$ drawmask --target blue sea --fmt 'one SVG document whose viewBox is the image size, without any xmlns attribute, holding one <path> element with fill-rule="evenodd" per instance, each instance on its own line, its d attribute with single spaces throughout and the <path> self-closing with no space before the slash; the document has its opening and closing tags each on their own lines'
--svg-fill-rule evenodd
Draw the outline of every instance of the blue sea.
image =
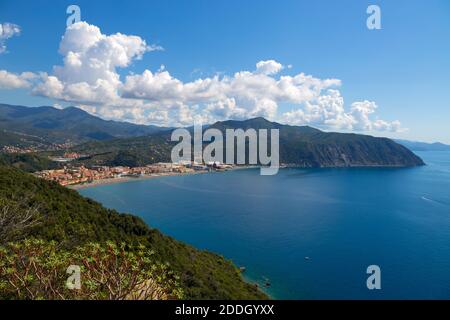
<svg viewBox="0 0 450 320">
<path fill-rule="evenodd" d="M 267 277 L 272 285 L 265 290 L 273 297 L 279 299 L 450 299 L 450 152 L 421 152 L 420 155 L 428 165 L 423 167 L 394 169 L 374 168 L 328 169 L 282 169 L 277 176 L 259 176 L 259 169 L 237 170 L 228 172 L 158 178 L 82 189 L 79 193 L 96 200 L 108 207 L 140 216 L 150 225 L 175 238 L 202 249 L 208 249 L 234 261 L 236 265 L 246 267 L 245 276 L 248 280 L 263 285 Z M 378 265 L 381 270 L 381 290 L 368 290 L 366 284 L 368 276 L 366 272 L 369 265 Z"/>
</svg>

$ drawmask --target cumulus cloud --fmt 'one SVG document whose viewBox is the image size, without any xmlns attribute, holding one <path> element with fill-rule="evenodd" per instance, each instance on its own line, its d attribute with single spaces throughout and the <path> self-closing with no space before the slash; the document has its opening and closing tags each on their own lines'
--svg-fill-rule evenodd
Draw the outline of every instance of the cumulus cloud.
<svg viewBox="0 0 450 320">
<path fill-rule="evenodd" d="M 99 28 L 84 22 L 79 22 L 68 27 L 60 43 L 59 52 L 64 58 L 64 66 L 55 66 L 51 76 L 43 75 L 43 82 L 34 89 L 34 93 L 40 95 L 62 100 L 80 103 L 106 103 L 119 98 L 117 92 L 122 84 L 117 69 L 128 67 L 135 59 L 141 59 L 145 52 L 154 50 L 154 48 L 147 45 L 145 41 L 137 36 L 130 36 L 119 33 L 107 36 L 101 33 Z"/>
<path fill-rule="evenodd" d="M 19 26 L 15 24 L 9 23 L 0 23 L 0 54 L 6 52 L 6 41 L 14 36 L 16 36 L 20 34 L 21 30 Z"/>
<path fill-rule="evenodd" d="M 282 114 L 281 118 L 283 122 L 295 125 L 305 125 L 303 124 L 322 126 L 322 125 L 345 129 L 350 129 L 355 121 L 350 115 L 345 112 L 344 104 L 344 100 L 339 91 L 334 89 L 330 89 L 316 99 L 306 102 L 304 107 L 300 109 L 296 109 Z"/>
<path fill-rule="evenodd" d="M 0 89 L 14 89 L 27 88 L 31 86 L 31 81 L 37 77 L 38 76 L 33 73 L 29 72 L 24 72 L 20 74 L 11 73 L 5 70 L 0 70 Z"/>
<path fill-rule="evenodd" d="M 354 102 L 351 106 L 351 116 L 356 120 L 354 125 L 355 129 L 363 131 L 373 131 L 371 130 L 380 131 L 392 131 L 394 132 L 402 130 L 401 125 L 399 121 L 388 122 L 380 119 L 372 120 L 370 119 L 370 115 L 374 113 L 378 107 L 375 102 L 366 100 L 361 102 Z"/>
<path fill-rule="evenodd" d="M 378 119 L 372 120 L 377 107 L 375 103 L 367 101 L 353 103 L 348 111 L 345 107 L 344 100 L 339 90 L 342 82 L 338 79 L 322 79 L 302 73 L 290 75 L 285 73 L 293 67 L 286 66 L 275 60 L 266 60 L 257 62 L 254 70 L 249 71 L 243 70 L 230 75 L 218 75 L 185 82 L 175 77 L 163 66 L 155 71 L 146 70 L 138 74 L 130 73 L 122 78 L 119 73 L 119 69 L 129 69 L 133 62 L 142 58 L 144 54 L 162 48 L 148 44 L 140 37 L 118 33 L 110 35 L 103 34 L 99 28 L 82 21 L 68 27 L 60 43 L 59 52 L 63 57 L 63 65 L 55 66 L 50 74 L 41 73 L 39 82 L 33 85 L 33 93 L 59 101 L 70 102 L 91 113 L 104 118 L 146 124 L 153 124 L 169 126 L 189 126 L 195 122 L 210 123 L 218 120 L 231 119 L 242 119 L 260 116 L 285 123 L 302 125 L 306 124 L 332 128 L 368 131 L 372 130 L 389 131 L 399 130 L 401 126 L 398 121 L 390 122 Z M 291 106 L 292 110 L 284 113 L 280 112 L 280 105 Z M 14 83 L 19 86 L 18 82 L 11 79 L 3 83 Z M 25 78 L 23 86 L 30 84 Z"/>
<path fill-rule="evenodd" d="M 346 111 L 344 107 L 344 100 L 339 91 L 330 89 L 326 94 L 322 95 L 313 103 L 307 102 L 304 108 L 290 111 L 282 114 L 281 119 L 283 122 L 295 125 L 311 125 L 315 126 L 358 131 L 386 131 L 397 132 L 405 130 L 398 120 L 391 122 L 379 119 L 372 119 L 371 115 L 375 113 L 377 106 L 375 102 L 371 101 L 354 102 L 351 106 L 350 110 Z"/>
<path fill-rule="evenodd" d="M 285 103 L 302 104 L 320 97 L 323 90 L 340 85 L 340 81 L 336 79 L 330 79 L 322 80 L 302 73 L 294 76 L 284 76 L 277 78 L 270 75 L 275 69 L 268 70 L 261 61 L 255 72 L 245 71 L 240 71 L 231 76 L 205 78 L 185 83 L 171 76 L 168 71 L 153 72 L 146 70 L 142 74 L 127 76 L 122 91 L 122 97 L 129 99 L 138 99 L 174 107 L 179 105 L 195 107 L 203 112 L 203 116 L 207 116 L 212 119 L 235 118 L 245 118 L 261 116 L 276 120 L 279 103 Z M 261 73 L 261 68 L 266 69 Z"/>
<path fill-rule="evenodd" d="M 282 64 L 274 60 L 268 60 L 266 61 L 261 61 L 256 64 L 257 70 L 257 72 L 268 75 L 271 75 L 279 73 L 284 67 Z"/>
</svg>

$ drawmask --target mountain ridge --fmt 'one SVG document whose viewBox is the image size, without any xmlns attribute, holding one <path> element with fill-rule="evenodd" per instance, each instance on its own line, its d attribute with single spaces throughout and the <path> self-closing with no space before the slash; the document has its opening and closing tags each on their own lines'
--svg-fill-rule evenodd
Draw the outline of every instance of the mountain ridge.
<svg viewBox="0 0 450 320">
<path fill-rule="evenodd" d="M 424 165 L 423 160 L 405 147 L 389 139 L 351 133 L 324 132 L 318 129 L 306 126 L 292 126 L 284 125 L 261 118 L 257 118 L 242 121 L 232 120 L 217 122 L 207 128 L 219 129 L 224 134 L 226 129 L 280 129 L 280 162 L 286 164 L 302 167 L 359 167 L 372 166 L 395 167 L 406 167 Z M 74 147 L 72 151 L 84 153 L 89 152 L 102 154 L 97 158 L 91 159 L 90 164 L 101 165 L 116 165 L 141 166 L 153 161 L 170 162 L 170 151 L 176 143 L 171 141 L 171 130 L 158 132 L 153 135 L 134 138 L 118 139 L 107 141 L 96 141 Z"/>
<path fill-rule="evenodd" d="M 102 161 L 92 161 L 97 164 L 120 165 L 144 165 L 159 161 L 170 161 L 170 151 L 174 143 L 170 141 L 172 129 L 168 128 L 133 124 L 101 119 L 75 107 L 60 109 L 52 107 L 41 107 L 33 108 L 0 104 L 0 130 L 7 132 L 0 141 L 4 145 L 10 142 L 29 144 L 64 142 L 70 141 L 75 146 L 70 150 L 93 154 L 102 154 Z M 302 167 L 336 167 L 381 166 L 406 167 L 421 165 L 425 163 L 407 148 L 389 139 L 351 133 L 325 132 L 309 126 L 292 126 L 270 121 L 261 117 L 251 119 L 219 121 L 206 127 L 220 129 L 223 133 L 227 129 L 280 129 L 280 161 L 285 164 L 290 164 Z"/>
<path fill-rule="evenodd" d="M 32 135 L 37 135 L 51 143 L 63 143 L 69 140 L 76 144 L 94 140 L 105 140 L 117 138 L 122 138 L 142 136 L 152 134 L 162 130 L 166 130 L 166 128 L 148 125 L 142 125 L 103 119 L 90 114 L 83 110 L 75 107 L 70 107 L 62 109 L 47 106 L 37 107 L 29 107 L 14 105 L 0 104 L 0 129 L 10 131 L 18 131 L 25 134 Z"/>
<path fill-rule="evenodd" d="M 217 122 L 210 127 L 223 131 L 227 129 L 243 129 L 251 127 L 258 129 L 280 129 L 280 162 L 287 164 L 295 164 L 304 167 L 336 167 L 381 166 L 406 167 L 424 165 L 423 160 L 405 147 L 387 138 L 351 133 L 326 132 L 307 126 L 291 126 L 269 121 L 263 118 L 256 118 L 240 122 L 232 121 Z"/>
<path fill-rule="evenodd" d="M 450 145 L 445 144 L 440 142 L 429 143 L 417 141 L 414 141 L 397 139 L 395 141 L 413 151 L 450 151 Z"/>
</svg>

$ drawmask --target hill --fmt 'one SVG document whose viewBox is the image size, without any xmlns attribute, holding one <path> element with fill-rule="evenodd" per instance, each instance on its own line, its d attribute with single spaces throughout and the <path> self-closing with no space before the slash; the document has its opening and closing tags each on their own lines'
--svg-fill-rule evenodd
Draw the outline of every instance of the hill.
<svg viewBox="0 0 450 320">
<path fill-rule="evenodd" d="M 75 144 L 88 141 L 142 136 L 154 133 L 164 129 L 159 127 L 154 126 L 138 125 L 125 122 L 107 121 L 89 114 L 81 109 L 73 107 L 62 109 L 58 109 L 51 107 L 37 107 L 33 108 L 0 104 L 0 129 L 10 131 L 19 132 L 22 134 L 36 136 L 48 143 L 63 143 L 69 141 Z"/>
<path fill-rule="evenodd" d="M 366 135 L 330 132 L 326 132 L 307 126 L 290 126 L 268 121 L 262 117 L 243 121 L 227 121 L 215 123 L 212 127 L 223 131 L 227 129 L 246 129 L 250 128 L 261 129 L 280 129 L 280 160 L 282 163 L 298 165 L 304 167 L 350 167 L 367 166 L 404 167 L 422 165 L 424 164 L 422 160 L 405 147 L 398 144 L 387 138 L 380 138 Z"/>
<path fill-rule="evenodd" d="M 433 143 L 429 143 L 413 141 L 403 140 L 396 140 L 396 142 L 408 148 L 413 151 L 450 151 L 450 145 L 447 145 L 439 142 Z"/>
<path fill-rule="evenodd" d="M 17 132 L 10 131 L 2 129 L 0 131 L 0 149 L 4 146 L 9 146 L 25 148 L 48 149 L 51 145 L 51 143 L 40 137 Z"/>
<path fill-rule="evenodd" d="M 86 160 L 74 162 L 73 164 L 118 166 L 117 165 L 135 167 L 160 162 L 169 162 L 173 144 L 168 136 L 156 134 L 156 135 L 133 138 L 119 139 L 115 139 L 107 141 L 94 141 L 76 146 L 70 151 L 91 155 Z"/>
<path fill-rule="evenodd" d="M 61 187 L 55 183 L 42 180 L 13 168 L 5 166 L 0 166 L 0 204 L 15 202 L 23 206 L 40 208 L 41 217 L 40 224 L 29 230 L 27 234 L 21 234 L 26 238 L 34 238 L 50 241 L 55 241 L 62 250 L 69 250 L 91 242 L 104 243 L 109 240 L 119 244 L 123 242 L 133 245 L 143 244 L 150 249 L 154 249 L 156 258 L 163 262 L 168 262 L 173 270 L 179 274 L 182 287 L 187 299 L 257 299 L 268 298 L 254 286 L 243 281 L 238 269 L 229 261 L 215 254 L 198 250 L 162 234 L 157 230 L 149 228 L 140 218 L 127 214 L 120 214 L 116 211 L 104 208 L 100 204 L 81 196 L 75 191 Z"/>
<path fill-rule="evenodd" d="M 137 166 L 162 161 L 170 161 L 170 150 L 175 144 L 170 141 L 171 129 L 152 126 L 139 125 L 123 122 L 107 121 L 91 115 L 80 109 L 71 107 L 62 110 L 51 107 L 42 107 L 32 108 L 0 104 L 0 130 L 3 130 L 0 139 L 0 146 L 14 146 L 29 147 L 41 150 L 52 150 L 52 144 L 68 143 L 76 146 L 71 150 L 92 155 L 83 164 L 93 164 Z M 387 138 L 380 138 L 364 135 L 326 132 L 306 126 L 290 126 L 268 121 L 262 117 L 243 121 L 230 120 L 216 123 L 210 126 L 223 132 L 227 129 L 280 129 L 280 159 L 282 163 L 306 167 L 342 167 L 365 166 L 410 166 L 423 165 L 423 161 L 407 148 Z M 443 148 L 440 144 L 433 148 Z M 53 149 L 61 149 L 60 145 Z"/>
<path fill-rule="evenodd" d="M 268 121 L 264 117 L 242 121 L 230 121 L 218 122 L 210 126 L 223 132 L 227 129 L 280 129 L 280 162 L 303 167 L 346 167 L 369 166 L 402 167 L 424 165 L 423 161 L 417 156 L 405 147 L 387 138 L 380 138 L 366 135 L 326 132 L 307 126 L 290 126 Z M 176 144 L 170 141 L 171 131 L 162 131 L 151 136 L 95 142 L 76 146 L 73 150 L 79 152 L 88 152 L 102 155 L 92 157 L 91 162 L 96 164 L 125 165 L 132 163 L 140 165 L 161 161 L 170 161 L 170 148 Z"/>
<path fill-rule="evenodd" d="M 30 173 L 43 170 L 56 169 L 62 166 L 60 163 L 54 162 L 47 158 L 34 153 L 20 154 L 14 154 L 0 153 L 0 165 L 5 165 L 14 167 L 26 172 L 30 172 Z"/>
</svg>

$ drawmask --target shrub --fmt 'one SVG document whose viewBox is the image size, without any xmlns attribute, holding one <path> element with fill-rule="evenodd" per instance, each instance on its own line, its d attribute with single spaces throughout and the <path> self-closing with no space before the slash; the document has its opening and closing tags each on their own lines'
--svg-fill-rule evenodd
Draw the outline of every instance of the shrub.
<svg viewBox="0 0 450 320">
<path fill-rule="evenodd" d="M 177 276 L 170 270 L 169 265 L 156 262 L 153 258 L 154 252 L 147 250 L 144 246 L 130 247 L 125 244 L 117 245 L 111 242 L 102 245 L 95 243 L 90 243 L 70 251 L 60 250 L 55 242 L 48 242 L 41 240 L 26 240 L 18 243 L 11 243 L 0 248 L 0 298 L 7 299 L 28 299 L 63 300 L 67 299 L 98 300 L 161 300 L 183 298 L 183 293 L 179 285 Z M 80 288 L 70 289 L 67 284 L 70 275 L 67 271 L 69 266 L 78 266 L 80 270 Z"/>
</svg>

